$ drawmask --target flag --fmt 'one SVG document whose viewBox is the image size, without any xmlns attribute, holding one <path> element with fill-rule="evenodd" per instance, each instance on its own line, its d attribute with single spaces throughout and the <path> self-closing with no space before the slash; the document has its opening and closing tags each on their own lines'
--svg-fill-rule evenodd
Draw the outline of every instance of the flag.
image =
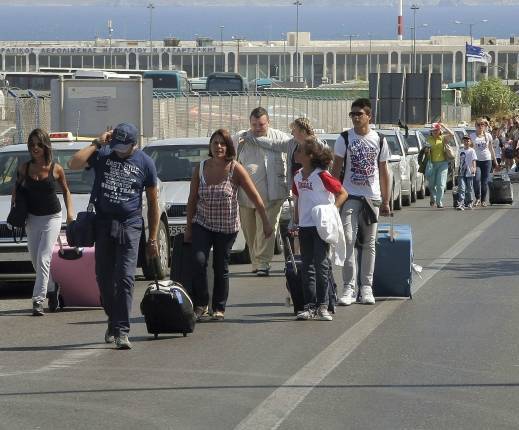
<svg viewBox="0 0 519 430">
<path fill-rule="evenodd" d="M 485 52 L 483 48 L 466 43 L 466 57 L 468 62 L 478 62 L 487 63 L 491 61 L 491 59 L 490 55 Z"/>
</svg>

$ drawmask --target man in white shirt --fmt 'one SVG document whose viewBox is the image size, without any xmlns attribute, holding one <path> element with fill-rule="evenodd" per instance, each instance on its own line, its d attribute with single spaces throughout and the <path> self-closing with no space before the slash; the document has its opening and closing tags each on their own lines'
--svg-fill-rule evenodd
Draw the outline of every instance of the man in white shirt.
<svg viewBox="0 0 519 430">
<path fill-rule="evenodd" d="M 238 132 L 233 138 L 237 149 L 237 160 L 246 168 L 265 205 L 266 212 L 275 233 L 277 230 L 283 201 L 288 197 L 287 170 L 287 153 L 294 141 L 292 136 L 270 127 L 268 112 L 263 107 L 257 107 L 250 113 L 250 129 Z M 261 219 L 254 205 L 240 188 L 238 194 L 241 225 L 248 247 L 252 265 L 252 272 L 260 276 L 269 276 L 270 266 L 274 251 L 276 233 L 265 239 Z"/>
<path fill-rule="evenodd" d="M 343 276 L 344 292 L 338 303 L 345 306 L 349 305 L 355 301 L 357 280 L 357 272 L 360 272 L 360 287 L 361 303 L 374 305 L 375 301 L 372 290 L 373 276 L 375 257 L 375 246 L 377 230 L 377 223 L 369 223 L 364 219 L 362 209 L 363 203 L 362 198 L 372 200 L 376 214 L 387 216 L 390 212 L 389 200 L 390 196 L 390 177 L 388 163 L 390 152 L 385 138 L 381 138 L 378 133 L 370 128 L 371 112 L 371 104 L 369 100 L 361 98 L 353 102 L 350 114 L 353 124 L 353 129 L 348 130 L 348 143 L 342 135 L 337 138 L 334 148 L 335 153 L 332 171 L 332 175 L 339 179 L 344 165 L 344 174 L 343 185 L 350 196 L 342 208 L 341 214 L 346 242 L 346 259 L 343 269 Z M 362 249 L 360 266 L 358 271 L 355 247 L 358 235 Z"/>
</svg>

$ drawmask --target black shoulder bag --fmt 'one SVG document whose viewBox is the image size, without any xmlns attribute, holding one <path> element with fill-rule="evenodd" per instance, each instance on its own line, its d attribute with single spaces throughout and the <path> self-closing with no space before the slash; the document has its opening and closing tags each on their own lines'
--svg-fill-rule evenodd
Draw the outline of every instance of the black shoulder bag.
<svg viewBox="0 0 519 430">
<path fill-rule="evenodd" d="M 74 247 L 90 247 L 94 246 L 95 240 L 95 223 L 96 217 L 95 208 L 95 204 L 99 190 L 100 174 L 99 176 L 96 171 L 88 206 L 86 211 L 78 212 L 76 219 L 69 224 L 66 229 L 66 236 L 68 245 Z"/>
<path fill-rule="evenodd" d="M 15 243 L 20 243 L 25 235 L 25 227 L 28 214 L 28 210 L 27 197 L 22 182 L 22 178 L 18 177 L 15 186 L 15 197 L 6 221 L 8 225 L 11 229 L 13 234 L 13 239 Z M 25 171 L 25 177 L 27 177 L 29 168 L 29 161 L 27 164 Z"/>
</svg>

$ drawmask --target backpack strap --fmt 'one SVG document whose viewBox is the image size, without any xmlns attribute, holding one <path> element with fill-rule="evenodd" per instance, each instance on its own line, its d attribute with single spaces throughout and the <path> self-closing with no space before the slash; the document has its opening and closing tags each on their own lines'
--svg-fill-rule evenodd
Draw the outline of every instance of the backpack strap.
<svg viewBox="0 0 519 430">
<path fill-rule="evenodd" d="M 346 167 L 347 152 L 349 143 L 348 130 L 346 130 L 342 132 L 341 131 L 340 136 L 344 138 L 345 144 L 345 151 L 343 161 L 343 165 L 342 165 L 339 177 L 341 184 L 343 183 L 345 175 Z"/>
</svg>

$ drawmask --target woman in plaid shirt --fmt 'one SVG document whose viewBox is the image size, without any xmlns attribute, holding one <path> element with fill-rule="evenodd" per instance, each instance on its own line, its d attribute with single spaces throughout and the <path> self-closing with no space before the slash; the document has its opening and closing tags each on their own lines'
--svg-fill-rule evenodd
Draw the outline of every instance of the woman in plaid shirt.
<svg viewBox="0 0 519 430">
<path fill-rule="evenodd" d="M 242 187 L 255 206 L 261 216 L 265 237 L 270 237 L 273 230 L 266 214 L 264 204 L 245 168 L 235 161 L 236 152 L 231 136 L 227 130 L 219 129 L 210 137 L 209 152 L 210 158 L 201 162 L 194 170 L 192 178 L 187 208 L 187 224 L 184 237 L 186 242 L 192 241 L 193 259 L 193 300 L 195 307 L 195 313 L 198 321 L 209 319 L 208 299 L 207 262 L 211 246 L 213 249 L 214 287 L 212 301 L 212 320 L 223 320 L 229 290 L 228 267 L 232 247 L 240 228 L 238 198 L 238 188 Z"/>
</svg>

